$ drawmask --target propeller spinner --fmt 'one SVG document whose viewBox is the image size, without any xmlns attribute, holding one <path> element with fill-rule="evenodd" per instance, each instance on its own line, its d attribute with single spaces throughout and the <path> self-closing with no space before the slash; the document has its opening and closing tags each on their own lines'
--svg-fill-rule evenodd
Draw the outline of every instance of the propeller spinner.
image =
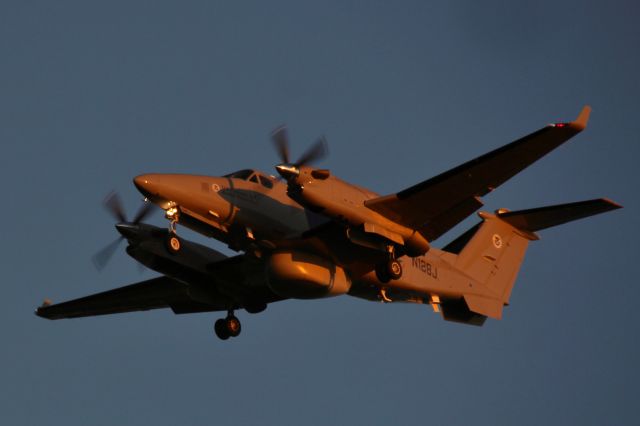
<svg viewBox="0 0 640 426">
<path fill-rule="evenodd" d="M 286 126 L 282 126 L 272 131 L 271 138 L 282 163 L 275 166 L 277 171 L 285 180 L 289 181 L 299 176 L 301 167 L 314 163 L 328 155 L 328 145 L 324 136 L 320 137 L 316 142 L 303 153 L 298 160 L 292 163 L 290 161 L 290 157 L 288 132 Z"/>
<path fill-rule="evenodd" d="M 126 215 L 120 198 L 117 193 L 112 191 L 107 196 L 103 202 L 105 209 L 115 218 L 117 222 L 115 226 L 118 231 L 121 235 L 115 240 L 96 253 L 92 258 L 93 262 L 97 270 L 102 270 L 106 266 L 120 244 L 126 238 L 134 237 L 138 228 L 137 225 L 151 213 L 153 209 L 153 203 L 144 203 L 138 211 L 131 222 L 127 221 Z"/>
</svg>

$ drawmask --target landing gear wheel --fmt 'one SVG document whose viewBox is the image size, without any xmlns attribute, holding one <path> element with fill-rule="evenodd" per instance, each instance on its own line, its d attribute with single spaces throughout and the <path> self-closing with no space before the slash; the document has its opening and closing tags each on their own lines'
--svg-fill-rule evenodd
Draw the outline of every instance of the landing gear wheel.
<svg viewBox="0 0 640 426">
<path fill-rule="evenodd" d="M 225 319 L 219 319 L 215 322 L 214 326 L 214 330 L 218 338 L 222 340 L 226 340 L 230 337 L 231 337 L 227 328 Z"/>
<path fill-rule="evenodd" d="M 241 330 L 241 325 L 239 319 L 232 315 L 230 316 L 229 316 L 224 320 L 227 331 L 231 337 L 236 337 L 240 334 Z"/>
<path fill-rule="evenodd" d="M 386 266 L 387 272 L 390 278 L 394 280 L 395 280 L 399 279 L 402 275 L 402 267 L 400 263 L 397 259 L 390 259 Z"/>
<path fill-rule="evenodd" d="M 389 282 L 391 278 L 388 272 L 387 268 L 385 264 L 377 264 L 375 270 L 376 276 L 380 282 L 385 284 Z"/>
<path fill-rule="evenodd" d="M 218 338 L 222 340 L 226 340 L 232 337 L 236 337 L 240 334 L 241 330 L 241 324 L 238 318 L 231 313 L 225 318 L 218 319 L 214 324 L 214 330 Z"/>
<path fill-rule="evenodd" d="M 179 252 L 181 248 L 181 241 L 179 237 L 174 233 L 170 233 L 166 241 L 166 246 L 168 250 L 170 253 L 175 254 Z"/>
<path fill-rule="evenodd" d="M 385 284 L 392 280 L 398 280 L 402 275 L 402 267 L 399 261 L 395 259 L 391 259 L 385 263 L 377 264 L 375 270 L 376 276 L 380 282 Z"/>
</svg>

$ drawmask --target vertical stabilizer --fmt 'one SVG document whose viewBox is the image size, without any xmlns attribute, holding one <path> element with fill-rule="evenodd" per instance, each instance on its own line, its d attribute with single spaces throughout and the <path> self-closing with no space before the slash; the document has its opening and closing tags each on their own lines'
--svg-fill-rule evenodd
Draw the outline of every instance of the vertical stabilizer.
<svg viewBox="0 0 640 426">
<path fill-rule="evenodd" d="M 510 295 L 526 251 L 529 241 L 539 239 L 534 232 L 569 222 L 620 208 L 621 206 L 607 199 L 590 200 L 511 212 L 504 210 L 498 211 L 495 215 L 484 212 L 479 213 L 482 221 L 443 249 L 457 255 L 455 266 L 460 272 L 474 281 L 480 288 L 463 295 L 464 300 L 470 312 L 497 319 L 501 317 L 502 307 L 509 302 Z"/>
<path fill-rule="evenodd" d="M 485 295 L 465 295 L 465 299 L 471 310 L 495 318 L 500 318 L 502 305 L 508 303 L 512 288 L 525 254 L 529 241 L 537 238 L 534 234 L 521 231 L 494 215 L 483 212 L 479 214 L 483 219 L 483 221 L 473 236 L 460 252 L 455 265 L 463 273 L 486 288 Z"/>
</svg>

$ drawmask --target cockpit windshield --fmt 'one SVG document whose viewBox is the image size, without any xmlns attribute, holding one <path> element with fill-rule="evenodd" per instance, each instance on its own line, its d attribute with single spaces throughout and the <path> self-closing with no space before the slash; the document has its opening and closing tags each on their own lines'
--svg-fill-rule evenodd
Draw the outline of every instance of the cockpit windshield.
<svg viewBox="0 0 640 426">
<path fill-rule="evenodd" d="M 244 180 L 248 180 L 248 179 L 254 172 L 253 170 L 249 169 L 245 169 L 243 170 L 237 171 L 226 175 L 223 177 L 234 178 Z"/>
<path fill-rule="evenodd" d="M 246 169 L 238 171 L 225 175 L 223 177 L 238 179 L 252 182 L 256 184 L 261 184 L 264 188 L 270 189 L 274 186 L 272 178 L 267 177 L 262 174 L 251 169 Z"/>
</svg>

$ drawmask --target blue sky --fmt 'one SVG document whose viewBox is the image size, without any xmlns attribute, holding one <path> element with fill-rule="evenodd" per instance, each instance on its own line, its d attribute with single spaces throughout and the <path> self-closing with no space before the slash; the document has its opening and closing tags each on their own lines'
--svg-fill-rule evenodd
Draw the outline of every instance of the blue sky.
<svg viewBox="0 0 640 426">
<path fill-rule="evenodd" d="M 188 1 L 184 2 L 3 1 L 0 5 L 0 171 L 5 195 L 3 243 L 0 247 L 4 275 L 3 348 L 0 352 L 0 418 L 3 424 L 131 425 L 144 424 L 449 424 L 637 424 L 636 396 L 640 382 L 637 307 L 638 187 L 639 9 L 636 2 L 491 1 L 427 2 Z M 553 122 L 573 119 L 585 103 L 594 107 L 587 130 L 486 197 L 486 209 L 516 209 L 605 196 L 625 205 L 625 209 L 545 231 L 530 249 L 502 321 L 488 321 L 481 329 L 446 323 L 424 306 L 384 305 L 347 298 L 282 302 L 255 316 L 240 312 L 244 334 L 233 342 L 221 342 L 212 334 L 216 314 L 177 316 L 165 311 L 51 322 L 33 316 L 33 310 L 46 296 L 58 302 L 153 277 L 152 271 L 141 274 L 122 250 L 102 274 L 94 270 L 89 257 L 116 236 L 112 220 L 100 206 L 105 193 L 117 189 L 132 213 L 141 201 L 130 179 L 143 172 L 179 172 L 218 175 L 250 166 L 271 172 L 277 160 L 267 136 L 280 123 L 289 124 L 294 158 L 322 133 L 329 140 L 331 156 L 321 164 L 340 177 L 384 194 L 400 190 Z M 437 242 L 440 247 L 476 222 L 473 217 Z M 185 231 L 182 235 L 225 251 L 223 245 Z M 165 225 L 159 213 L 150 222 Z"/>
</svg>

